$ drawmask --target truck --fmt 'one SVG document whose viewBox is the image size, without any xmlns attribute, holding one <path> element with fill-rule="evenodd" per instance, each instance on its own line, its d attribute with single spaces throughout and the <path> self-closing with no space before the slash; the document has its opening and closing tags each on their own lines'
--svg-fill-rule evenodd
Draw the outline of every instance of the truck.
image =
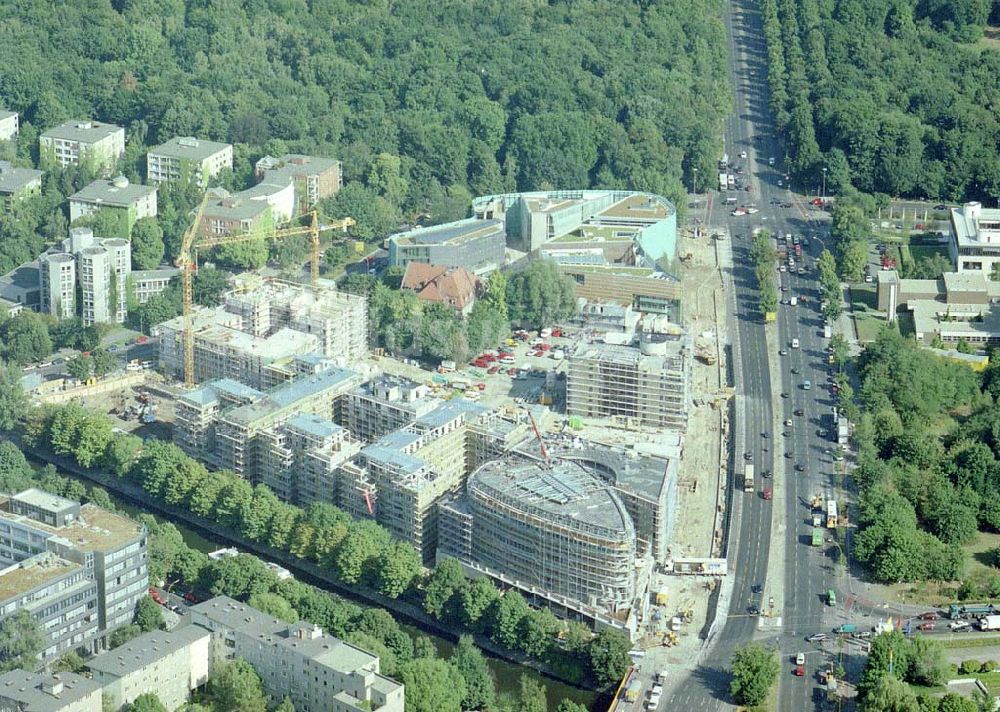
<svg viewBox="0 0 1000 712">
<path fill-rule="evenodd" d="M 857 627 L 853 624 L 849 623 L 845 623 L 837 627 L 834 632 L 838 634 L 852 634 L 857 632 Z"/>
<path fill-rule="evenodd" d="M 838 519 L 838 512 L 837 501 L 834 499 L 828 499 L 826 505 L 827 527 L 831 529 L 836 528 Z"/>
<path fill-rule="evenodd" d="M 812 531 L 812 546 L 818 547 L 822 546 L 824 537 L 823 529 L 819 527 L 814 527 Z"/>
<path fill-rule="evenodd" d="M 820 512 L 814 512 L 812 515 L 812 527 L 823 527 L 823 514 Z"/>
<path fill-rule="evenodd" d="M 728 185 L 727 174 L 720 172 L 718 175 L 720 190 L 724 191 L 728 189 Z"/>
<path fill-rule="evenodd" d="M 746 463 L 744 466 L 744 477 L 743 488 L 744 492 L 754 492 L 754 465 L 750 463 Z"/>
<path fill-rule="evenodd" d="M 978 626 L 981 631 L 991 631 L 1000 630 L 1000 615 L 988 615 L 978 620 Z"/>
<path fill-rule="evenodd" d="M 796 296 L 792 296 L 789 301 L 791 306 L 797 306 L 798 302 L 798 298 Z"/>
<path fill-rule="evenodd" d="M 948 617 L 952 620 L 956 620 L 970 618 L 977 618 L 997 614 L 999 609 L 991 603 L 985 603 L 983 604 L 951 604 L 949 607 Z"/>
<path fill-rule="evenodd" d="M 824 330 L 823 332 L 824 338 L 828 339 L 832 337 L 832 326 L 827 322 L 824 326 Z"/>
<path fill-rule="evenodd" d="M 732 189 L 736 187 L 736 180 L 735 175 L 731 174 L 727 174 L 727 184 L 729 189 Z"/>
<path fill-rule="evenodd" d="M 642 688 L 642 681 L 636 678 L 631 681 L 625 689 L 624 693 L 624 697 L 627 702 L 635 702 L 639 700 Z"/>
</svg>

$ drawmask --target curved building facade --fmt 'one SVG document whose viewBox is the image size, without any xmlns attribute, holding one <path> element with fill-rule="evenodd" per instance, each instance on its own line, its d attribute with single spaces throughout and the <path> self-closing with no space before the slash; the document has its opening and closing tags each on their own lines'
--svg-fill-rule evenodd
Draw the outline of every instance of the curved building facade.
<svg viewBox="0 0 1000 712">
<path fill-rule="evenodd" d="M 578 463 L 560 460 L 549 465 L 526 459 L 511 458 L 487 463 L 470 475 L 465 497 L 442 506 L 440 536 L 441 553 L 470 562 L 530 590 L 534 588 L 596 608 L 612 611 L 629 608 L 636 596 L 636 535 L 631 517 L 613 489 Z"/>
</svg>

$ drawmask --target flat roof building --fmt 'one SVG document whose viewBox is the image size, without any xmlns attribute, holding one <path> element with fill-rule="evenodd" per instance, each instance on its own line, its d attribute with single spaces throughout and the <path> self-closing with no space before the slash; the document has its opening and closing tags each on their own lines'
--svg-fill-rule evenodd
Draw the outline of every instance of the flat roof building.
<svg viewBox="0 0 1000 712">
<path fill-rule="evenodd" d="M 636 567 L 636 533 L 632 519 L 617 492 L 580 463 L 558 459 L 547 463 L 520 455 L 512 456 L 488 462 L 470 475 L 463 496 L 440 505 L 440 539 L 438 556 L 453 556 L 470 569 L 576 611 L 618 619 L 622 625 L 636 604 L 638 589 Z"/>
<path fill-rule="evenodd" d="M 282 216 L 279 220 L 286 220 L 297 215 L 301 215 L 315 207 L 321 199 L 334 196 L 342 188 L 343 182 L 341 162 L 332 158 L 295 154 L 286 154 L 278 158 L 264 156 L 255 163 L 255 172 L 261 182 L 255 188 L 266 190 L 284 191 L 289 184 L 293 188 L 293 204 L 286 209 L 288 214 L 284 215 L 284 211 L 275 211 Z"/>
<path fill-rule="evenodd" d="M 103 712 L 101 686 L 95 681 L 71 672 L 64 672 L 52 674 L 31 672 L 18 669 L 0 675 L 0 710 L 22 712 Z"/>
<path fill-rule="evenodd" d="M 68 198 L 71 224 L 102 209 L 114 211 L 119 217 L 125 230 L 122 234 L 130 234 L 132 228 L 138 219 L 157 216 L 157 187 L 131 183 L 125 176 L 119 176 L 111 180 L 100 179 L 92 182 Z"/>
<path fill-rule="evenodd" d="M 1000 260 L 1000 209 L 983 207 L 980 202 L 969 202 L 960 207 L 950 209 L 951 239 L 949 245 L 950 255 L 959 273 L 973 271 L 981 272 L 991 280 L 995 266 Z"/>
<path fill-rule="evenodd" d="M 40 310 L 60 318 L 72 318 L 79 311 L 86 326 L 97 323 L 110 322 L 123 323 L 127 317 L 128 287 L 131 270 L 131 246 L 129 241 L 121 238 L 96 238 L 90 228 L 75 227 L 70 229 L 70 236 L 62 242 L 62 252 L 52 248 L 39 257 Z M 82 303 L 76 304 L 78 296 Z"/>
<path fill-rule="evenodd" d="M 316 625 L 303 622 L 290 625 L 227 597 L 218 597 L 190 608 L 194 623 L 211 631 L 210 674 L 222 663 L 235 657 L 243 658 L 256 670 L 269 697 L 275 704 L 288 695 L 299 712 L 404 712 L 404 685 L 380 674 L 380 662 L 377 656 L 326 633 Z"/>
<path fill-rule="evenodd" d="M 162 144 L 150 149 L 147 155 L 147 180 L 154 184 L 179 181 L 185 182 L 192 181 L 202 188 L 206 187 L 210 179 L 216 176 L 224 169 L 233 169 L 233 148 L 231 144 L 211 141 L 189 137 L 175 137 Z"/>
<path fill-rule="evenodd" d="M 88 660 L 86 664 L 93 676 L 93 681 L 103 688 L 104 705 L 115 711 L 134 702 L 136 698 L 146 693 L 154 692 L 168 710 L 175 710 L 186 704 L 191 692 L 201 687 L 208 681 L 211 633 L 205 628 L 195 625 L 183 625 L 170 631 L 155 630 L 141 635 L 122 645 Z"/>
<path fill-rule="evenodd" d="M 0 161 L 0 211 L 10 212 L 15 204 L 30 195 L 38 194 L 41 190 L 43 171 L 13 166 L 9 161 Z"/>
<path fill-rule="evenodd" d="M 125 133 L 122 127 L 90 120 L 70 120 L 43 132 L 39 137 L 40 152 L 42 161 L 62 166 L 88 164 L 103 175 L 110 175 L 120 157 L 124 154 L 125 144 Z"/>
<path fill-rule="evenodd" d="M 425 385 L 403 377 L 388 375 L 379 375 L 345 396 L 342 409 L 342 422 L 355 437 L 366 443 L 371 443 L 392 432 L 401 428 L 440 405 L 442 400 L 430 396 L 430 389 Z"/>
<path fill-rule="evenodd" d="M 579 344 L 570 356 L 567 371 L 567 414 L 586 417 L 614 417 L 632 423 L 679 430 L 686 429 L 689 392 L 690 360 L 692 353 L 689 335 L 683 333 L 643 334 L 639 347 L 613 344 Z"/>
<path fill-rule="evenodd" d="M 505 237 L 503 221 L 471 218 L 442 225 L 415 229 L 393 235 L 388 238 L 390 265 L 404 267 L 412 262 L 448 267 L 462 267 L 479 276 L 497 270 L 505 264 Z"/>
<path fill-rule="evenodd" d="M 132 270 L 131 275 L 132 296 L 140 304 L 144 304 L 152 297 L 163 293 L 169 286 L 171 280 L 180 276 L 180 269 L 171 267 L 146 270 Z"/>
<path fill-rule="evenodd" d="M 132 520 L 89 503 L 82 505 L 33 488 L 0 501 L 0 531 L 8 536 L 0 537 L 0 564 L 16 563 L 42 552 L 49 552 L 83 567 L 87 579 L 96 582 L 96 620 L 101 636 L 131 621 L 136 603 L 147 592 L 148 578 L 145 528 Z"/>
<path fill-rule="evenodd" d="M 290 359 L 316 353 L 341 365 L 348 365 L 367 355 L 367 302 L 365 297 L 338 291 L 332 281 L 322 280 L 315 286 L 292 283 L 275 279 L 257 280 L 246 279 L 243 288 L 225 296 L 223 305 L 215 308 L 196 308 L 192 316 L 194 327 L 194 368 L 196 382 L 226 377 L 259 389 L 288 380 L 291 375 L 284 366 Z M 184 317 L 178 317 L 159 324 L 153 331 L 159 337 L 160 365 L 169 373 L 181 378 L 184 369 L 183 348 Z"/>
</svg>

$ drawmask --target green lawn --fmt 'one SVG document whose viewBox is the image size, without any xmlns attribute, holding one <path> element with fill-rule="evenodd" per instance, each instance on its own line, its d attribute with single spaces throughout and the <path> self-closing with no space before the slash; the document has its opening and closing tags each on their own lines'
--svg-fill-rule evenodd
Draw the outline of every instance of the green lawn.
<svg viewBox="0 0 1000 712">
<path fill-rule="evenodd" d="M 911 244 L 909 247 L 909 251 L 912 257 L 915 261 L 927 257 L 931 257 L 935 255 L 949 256 L 947 245 L 937 244 L 923 244 L 919 245 Z"/>
<path fill-rule="evenodd" d="M 887 322 L 883 316 L 868 313 L 870 314 L 855 314 L 855 323 L 859 342 L 863 344 L 866 343 L 874 342 L 881 329 Z"/>
<path fill-rule="evenodd" d="M 858 283 L 850 285 L 850 294 L 852 303 L 862 303 L 869 309 L 877 309 L 877 298 L 875 285 L 871 284 Z"/>
<path fill-rule="evenodd" d="M 1000 635 L 971 635 L 964 633 L 960 633 L 955 635 L 967 636 L 953 639 L 945 640 L 940 641 L 943 647 L 951 649 L 958 649 L 984 647 L 995 646 L 1000 645 Z"/>
</svg>

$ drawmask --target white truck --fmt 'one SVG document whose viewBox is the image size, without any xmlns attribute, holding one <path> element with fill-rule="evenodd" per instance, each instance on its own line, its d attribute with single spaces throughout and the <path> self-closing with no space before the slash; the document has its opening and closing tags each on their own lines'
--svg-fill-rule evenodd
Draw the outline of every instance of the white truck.
<svg viewBox="0 0 1000 712">
<path fill-rule="evenodd" d="M 1000 630 L 1000 615 L 988 615 L 979 619 L 978 624 L 979 629 L 983 631 L 991 631 Z"/>
<path fill-rule="evenodd" d="M 828 323 L 824 325 L 824 338 L 828 339 L 832 337 L 832 326 Z"/>
<path fill-rule="evenodd" d="M 728 185 L 727 174 L 720 172 L 718 176 L 719 182 L 720 190 L 724 191 L 728 189 Z"/>
<path fill-rule="evenodd" d="M 795 306 L 797 306 L 798 300 L 797 296 L 792 296 L 790 299 L 790 305 L 794 307 Z"/>
<path fill-rule="evenodd" d="M 744 467 L 744 479 L 743 488 L 744 492 L 754 492 L 754 465 L 748 462 Z"/>
</svg>

